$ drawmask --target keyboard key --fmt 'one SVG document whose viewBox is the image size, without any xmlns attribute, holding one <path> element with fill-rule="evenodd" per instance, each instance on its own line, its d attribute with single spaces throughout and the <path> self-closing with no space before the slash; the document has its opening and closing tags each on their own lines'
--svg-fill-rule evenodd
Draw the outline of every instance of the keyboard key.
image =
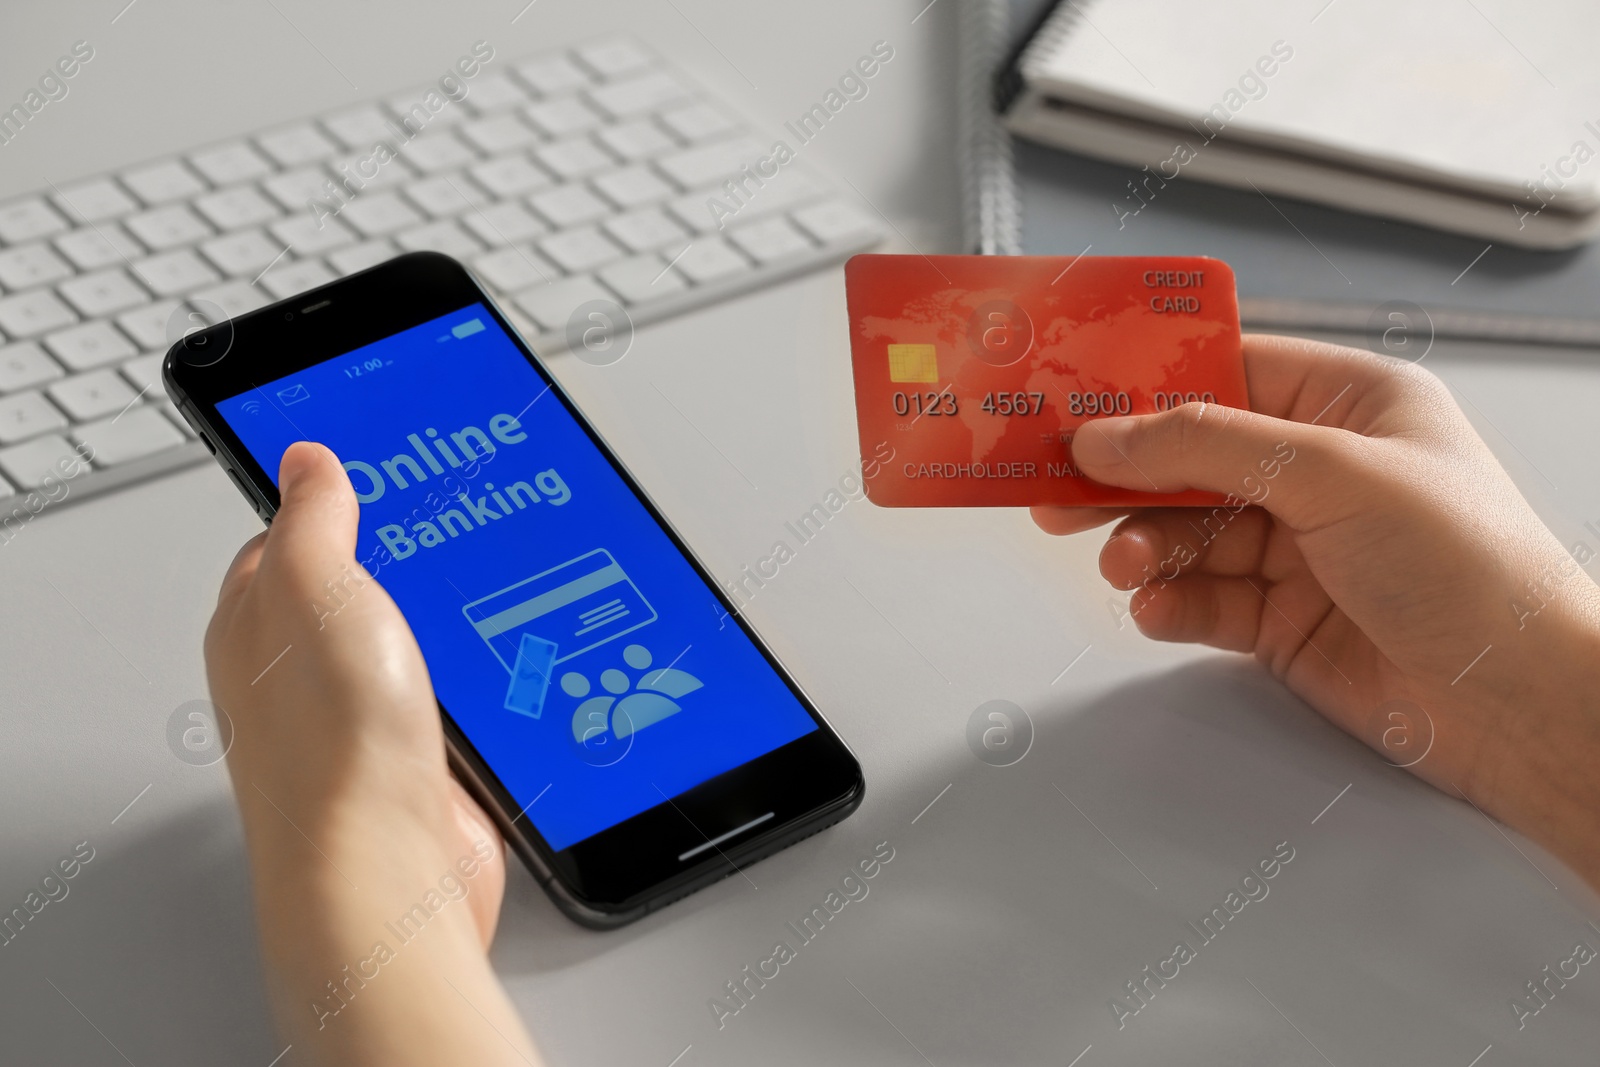
<svg viewBox="0 0 1600 1067">
<path fill-rule="evenodd" d="M 378 105 L 366 105 L 343 111 L 322 120 L 322 124 L 339 140 L 346 149 L 359 149 L 369 155 L 374 145 L 380 142 L 392 144 L 397 139 L 390 120 Z"/>
<path fill-rule="evenodd" d="M 423 220 L 419 214 L 392 193 L 363 194 L 350 203 L 339 216 L 342 220 L 363 235 L 369 237 L 385 235 L 420 224 Z"/>
<path fill-rule="evenodd" d="M 55 197 L 56 202 L 69 218 L 91 222 L 97 222 L 121 216 L 137 209 L 140 205 L 110 178 L 101 178 L 64 187 Z"/>
<path fill-rule="evenodd" d="M 516 305 L 536 321 L 542 329 L 554 332 L 565 329 L 569 317 L 576 308 L 591 300 L 616 300 L 616 295 L 588 275 L 561 279 L 531 287 L 514 298 Z"/>
<path fill-rule="evenodd" d="M 530 248 L 520 246 L 502 248 L 472 260 L 472 266 L 492 287 L 504 292 L 521 290 L 539 283 L 551 282 L 562 273 Z"/>
<path fill-rule="evenodd" d="M 599 131 L 595 136 L 609 149 L 626 161 L 635 162 L 654 157 L 677 147 L 674 141 L 649 119 L 642 119 L 608 127 Z"/>
<path fill-rule="evenodd" d="M 74 446 L 59 434 L 52 433 L 11 447 L 0 449 L 0 469 L 12 483 L 25 489 L 41 486 L 48 478 L 57 480 L 73 477 L 83 472 L 88 465 Z"/>
<path fill-rule="evenodd" d="M 141 349 L 166 351 L 182 334 L 185 323 L 181 316 L 169 330 L 169 324 L 182 305 L 179 300 L 164 299 L 117 316 L 116 323 Z"/>
<path fill-rule="evenodd" d="M 339 146 L 310 123 L 303 123 L 261 135 L 256 138 L 257 144 L 282 167 L 296 167 L 330 158 L 339 151 Z"/>
<path fill-rule="evenodd" d="M 45 353 L 38 343 L 29 341 L 12 344 L 0 349 L 0 392 L 10 392 L 57 378 L 63 375 L 61 367 Z"/>
<path fill-rule="evenodd" d="M 137 238 L 155 252 L 194 242 L 212 235 L 214 231 L 185 204 L 173 204 L 128 217 L 126 221 L 128 228 Z"/>
<path fill-rule="evenodd" d="M 557 228 L 595 221 L 611 214 L 611 209 L 585 186 L 574 184 L 559 187 L 549 191 L 533 195 L 529 200 L 530 205 Z"/>
<path fill-rule="evenodd" d="M 100 222 L 94 226 L 75 230 L 55 238 L 54 245 L 81 271 L 92 270 L 121 261 L 125 262 L 143 256 L 146 250 L 129 235 L 120 224 L 113 222 Z"/>
<path fill-rule="evenodd" d="M 662 299 L 688 287 L 686 281 L 661 256 L 650 254 L 626 259 L 599 270 L 600 279 L 628 302 L 635 305 Z"/>
<path fill-rule="evenodd" d="M 831 200 L 796 210 L 793 217 L 805 231 L 822 244 L 874 235 L 877 231 L 877 221 L 864 210 L 841 200 Z"/>
<path fill-rule="evenodd" d="M 383 239 L 369 241 L 343 248 L 329 254 L 328 259 L 334 268 L 342 275 L 352 274 L 385 261 L 400 253 L 391 241 Z"/>
<path fill-rule="evenodd" d="M 588 271 L 622 256 L 622 250 L 597 229 L 590 226 L 565 231 L 545 238 L 538 243 L 540 250 L 568 273 L 579 273 Z"/>
<path fill-rule="evenodd" d="M 663 112 L 660 117 L 662 123 L 684 140 L 692 142 L 706 141 L 725 136 L 738 129 L 738 125 L 723 112 L 707 104 L 696 103 Z"/>
<path fill-rule="evenodd" d="M 92 321 L 51 334 L 44 338 L 44 344 L 57 359 L 72 371 L 84 371 L 137 355 L 137 349 L 111 323 L 104 321 Z"/>
<path fill-rule="evenodd" d="M 511 197 L 549 186 L 551 182 L 550 176 L 523 153 L 493 158 L 473 166 L 469 172 L 479 183 L 499 197 Z"/>
<path fill-rule="evenodd" d="M 810 251 L 812 247 L 811 242 L 785 218 L 779 217 L 729 231 L 731 241 L 759 263 L 769 263 Z"/>
<path fill-rule="evenodd" d="M 483 74 L 467 84 L 470 89 L 465 101 L 480 115 L 495 111 L 524 102 L 528 97 L 527 92 L 504 74 Z"/>
<path fill-rule="evenodd" d="M 306 167 L 269 177 L 261 182 L 262 188 L 286 210 L 291 212 L 302 211 L 309 213 L 308 201 L 314 200 L 326 203 L 331 198 L 336 207 L 339 199 L 328 190 L 332 182 L 321 168 Z"/>
<path fill-rule="evenodd" d="M 577 49 L 577 56 L 585 64 L 603 77 L 611 78 L 631 73 L 655 64 L 651 55 L 632 41 L 619 39 L 591 44 Z"/>
<path fill-rule="evenodd" d="M 403 187 L 404 194 L 412 203 L 434 218 L 448 218 L 489 204 L 493 201 L 477 184 L 463 174 L 458 173 L 451 175 L 441 175 L 411 183 Z"/>
<path fill-rule="evenodd" d="M 766 158 L 767 152 L 759 143 L 747 138 L 738 138 L 670 154 L 658 160 L 658 166 L 683 187 L 690 189 L 719 184 L 738 175 L 742 168 Z"/>
<path fill-rule="evenodd" d="M 670 244 L 680 249 L 690 240 L 690 233 L 656 208 L 648 208 L 607 219 L 602 228 L 633 252 L 642 252 L 657 249 Z"/>
<path fill-rule="evenodd" d="M 77 277 L 58 286 L 60 293 L 83 315 L 92 317 L 110 314 L 147 302 L 150 296 L 120 268 L 112 268 Z"/>
<path fill-rule="evenodd" d="M 523 115 L 548 138 L 558 138 L 594 129 L 605 120 L 602 116 L 575 95 L 527 104 L 523 109 Z"/>
<path fill-rule="evenodd" d="M 130 189 L 147 205 L 159 205 L 194 196 L 205 191 L 207 187 L 201 179 L 179 161 L 173 160 L 123 172 L 122 182 Z"/>
<path fill-rule="evenodd" d="M 812 202 L 827 191 L 806 173 L 790 169 L 758 187 L 751 183 L 742 186 L 745 191 L 738 199 L 729 196 L 724 189 L 705 189 L 674 199 L 667 205 L 673 215 L 692 228 L 704 232 L 718 231 L 734 224 L 744 224 Z M 723 210 L 713 210 L 719 203 Z"/>
<path fill-rule="evenodd" d="M 545 167 L 560 177 L 569 180 L 601 172 L 615 166 L 615 160 L 594 142 L 586 138 L 580 137 L 549 143 L 535 150 L 535 157 Z"/>
<path fill-rule="evenodd" d="M 674 194 L 676 190 L 648 168 L 643 166 L 633 166 L 595 177 L 593 184 L 606 196 L 623 208 L 633 208 L 658 201 Z"/>
<path fill-rule="evenodd" d="M 465 123 L 460 128 L 461 135 L 485 154 L 496 154 L 527 146 L 537 142 L 539 137 L 516 113 L 511 112 Z"/>
<path fill-rule="evenodd" d="M 184 437 L 161 413 L 155 406 L 144 406 L 131 409 L 120 415 L 85 424 L 77 428 L 72 436 L 91 449 L 96 466 L 111 467 L 183 444 Z"/>
<path fill-rule="evenodd" d="M 268 230 L 272 236 L 290 246 L 297 255 L 305 256 L 319 254 L 330 249 L 346 245 L 356 240 L 356 234 L 336 217 L 323 217 L 315 220 L 307 214 L 297 214 L 269 225 Z"/>
<path fill-rule="evenodd" d="M 284 251 L 284 244 L 270 237 L 260 229 L 249 229 L 223 235 L 200 244 L 200 251 L 225 275 L 253 275 L 264 268 Z"/>
<path fill-rule="evenodd" d="M 215 186 L 225 186 L 258 178 L 271 173 L 274 169 L 273 165 L 246 141 L 238 141 L 192 154 L 188 157 L 191 164 Z"/>
<path fill-rule="evenodd" d="M 136 397 L 136 391 L 112 369 L 104 368 L 64 379 L 48 387 L 49 396 L 76 421 L 85 421 L 117 413 Z"/>
<path fill-rule="evenodd" d="M 748 204 L 741 206 L 731 219 L 725 212 L 713 210 L 715 204 L 721 204 L 729 210 L 733 210 L 720 191 L 713 189 L 674 199 L 666 205 L 674 218 L 694 231 L 701 233 L 714 233 L 724 229 L 730 221 L 737 221 L 748 208 Z M 751 210 L 745 221 L 751 221 L 758 216 Z"/>
<path fill-rule="evenodd" d="M 751 271 L 752 264 L 719 237 L 699 237 L 675 262 L 675 269 L 680 271 L 697 284 L 707 284 L 734 275 Z"/>
<path fill-rule="evenodd" d="M 68 223 L 40 197 L 32 197 L 23 200 L 15 201 L 0 207 L 0 238 L 9 244 L 20 244 L 66 230 Z"/>
<path fill-rule="evenodd" d="M 401 232 L 395 236 L 396 243 L 406 251 L 433 250 L 453 257 L 465 259 L 482 251 L 483 245 L 463 231 L 453 220 L 443 220 L 415 229 Z"/>
<path fill-rule="evenodd" d="M 11 445 L 43 433 L 66 428 L 67 419 L 37 391 L 29 391 L 0 398 L 0 445 Z"/>
<path fill-rule="evenodd" d="M 69 325 L 77 321 L 77 315 L 50 290 L 41 289 L 0 299 L 0 329 L 9 337 L 24 338 Z"/>
<path fill-rule="evenodd" d="M 559 53 L 550 53 L 517 63 L 512 69 L 517 77 L 544 96 L 550 96 L 586 86 L 590 83 L 590 76 L 567 56 Z"/>
<path fill-rule="evenodd" d="M 220 280 L 220 275 L 208 265 L 190 248 L 150 257 L 135 263 L 134 270 L 143 284 L 160 296 L 173 296 Z"/>
<path fill-rule="evenodd" d="M 395 187 L 414 178 L 418 172 L 400 156 L 388 156 L 386 162 L 382 162 L 370 150 L 338 156 L 329 164 L 335 183 L 357 190 L 357 195 Z"/>
<path fill-rule="evenodd" d="M 251 186 L 239 186 L 197 198 L 194 205 L 218 230 L 229 230 L 260 224 L 281 215 L 280 208 Z"/>
<path fill-rule="evenodd" d="M 739 210 L 739 221 L 789 210 L 827 195 L 827 189 L 807 171 L 790 168 L 769 181 L 760 190 L 750 190 L 749 200 Z"/>
<path fill-rule="evenodd" d="M 162 398 L 166 395 L 160 369 L 166 354 L 157 352 L 139 356 L 123 363 L 119 369 L 126 380 L 146 399 Z"/>
<path fill-rule="evenodd" d="M 426 101 L 430 93 L 440 102 L 447 99 L 440 93 L 436 82 L 390 97 L 386 102 L 398 125 L 413 135 L 425 129 L 440 129 L 468 119 L 472 117 L 454 102 L 443 103 L 439 111 L 429 111 Z"/>
<path fill-rule="evenodd" d="M 691 92 L 672 75 L 664 72 L 655 72 L 614 82 L 591 90 L 589 96 L 606 112 L 619 119 L 632 117 L 684 101 L 692 96 Z"/>
<path fill-rule="evenodd" d="M 309 290 L 332 281 L 338 276 L 318 259 L 308 259 L 281 263 L 263 275 L 261 282 L 276 298 L 281 299 Z"/>
<path fill-rule="evenodd" d="M 196 291 L 191 296 L 191 300 L 195 305 L 213 304 L 220 308 L 230 317 L 236 317 L 273 302 L 262 291 L 250 283 L 242 280 L 236 280 Z"/>
<path fill-rule="evenodd" d="M 455 170 L 476 162 L 480 158 L 479 153 L 460 139 L 449 129 L 444 129 L 416 138 L 403 149 L 405 158 L 423 173 L 434 174 L 443 171 Z"/>
<path fill-rule="evenodd" d="M 463 216 L 461 220 L 482 242 L 491 247 L 519 242 L 545 233 L 547 227 L 527 209 L 515 202 L 501 202 Z"/>
<path fill-rule="evenodd" d="M 73 274 L 74 270 L 45 244 L 31 244 L 0 251 L 0 283 L 8 289 L 17 290 L 50 283 Z"/>
</svg>

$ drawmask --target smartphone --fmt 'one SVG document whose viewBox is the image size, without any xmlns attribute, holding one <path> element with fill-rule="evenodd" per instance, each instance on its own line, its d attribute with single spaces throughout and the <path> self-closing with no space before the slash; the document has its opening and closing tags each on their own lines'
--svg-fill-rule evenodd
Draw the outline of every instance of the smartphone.
<svg viewBox="0 0 1600 1067">
<path fill-rule="evenodd" d="M 603 929 L 633 921 L 849 815 L 860 803 L 865 785 L 857 760 L 622 463 L 466 269 L 446 255 L 412 253 L 274 305 L 194 330 L 171 347 L 162 368 L 168 394 L 264 520 L 280 505 L 276 479 L 282 453 L 295 440 L 318 440 L 340 456 L 361 504 L 357 561 L 391 594 L 416 634 L 436 690 L 454 769 L 560 909 L 580 924 Z M 343 600 L 337 581 L 317 611 L 335 615 Z"/>
</svg>

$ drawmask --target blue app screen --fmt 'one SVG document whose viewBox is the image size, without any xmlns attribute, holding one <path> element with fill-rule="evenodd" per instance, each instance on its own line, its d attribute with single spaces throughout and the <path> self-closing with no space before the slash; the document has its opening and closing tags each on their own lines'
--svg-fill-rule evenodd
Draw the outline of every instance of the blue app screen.
<svg viewBox="0 0 1600 1067">
<path fill-rule="evenodd" d="M 816 729 L 816 723 L 537 371 L 482 306 L 476 304 L 218 403 L 218 410 L 258 462 L 275 479 L 282 452 L 297 439 L 320 441 L 339 454 L 361 502 L 359 559 L 397 602 L 416 634 L 440 701 L 554 849 L 561 850 Z M 327 601 L 313 607 L 326 627 L 338 626 L 341 604 L 361 595 L 359 583 L 332 577 Z"/>
</svg>

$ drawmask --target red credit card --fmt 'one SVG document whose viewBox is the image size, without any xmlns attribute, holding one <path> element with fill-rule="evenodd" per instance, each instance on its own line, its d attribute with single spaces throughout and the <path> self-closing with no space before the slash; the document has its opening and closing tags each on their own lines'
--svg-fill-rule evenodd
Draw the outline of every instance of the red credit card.
<svg viewBox="0 0 1600 1067">
<path fill-rule="evenodd" d="M 865 485 L 870 500 L 887 507 L 1075 505 L 1090 506 L 1212 505 L 1224 498 L 1212 492 L 1146 493 L 1099 485 L 1080 475 L 1070 459 L 1072 433 L 1093 417 L 1160 412 L 1193 400 L 1248 409 L 1234 277 L 1226 263 L 1207 257 L 1061 257 L 856 255 L 845 267 L 861 454 L 879 469 Z M 894 458 L 881 463 L 886 443 Z"/>
</svg>

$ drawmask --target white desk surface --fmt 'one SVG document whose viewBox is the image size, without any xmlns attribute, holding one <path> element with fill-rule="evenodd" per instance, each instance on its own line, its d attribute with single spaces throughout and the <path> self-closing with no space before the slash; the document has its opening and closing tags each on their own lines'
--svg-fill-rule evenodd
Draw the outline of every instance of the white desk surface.
<svg viewBox="0 0 1600 1067">
<path fill-rule="evenodd" d="M 1600 973 L 1587 968 L 1519 1033 L 1508 1002 L 1581 939 L 1600 947 L 1600 900 L 1540 849 L 1405 775 L 1330 727 L 1244 659 L 1154 644 L 1116 626 L 1094 564 L 1102 537 L 1046 538 L 1019 511 L 900 513 L 853 502 L 756 599 L 750 613 L 861 756 L 869 785 L 864 807 L 846 822 L 619 933 L 591 934 L 564 920 L 520 869 L 513 871 L 493 960 L 553 1063 L 680 1065 L 764 1063 L 981 1064 L 1564 1064 L 1592 1060 L 1600 1030 Z M 163 729 L 176 705 L 205 695 L 199 643 L 225 563 L 259 524 L 219 470 L 206 466 L 46 515 L 0 551 L 7 692 L 0 727 L 0 906 L 9 911 L 76 842 L 90 841 L 97 858 L 0 956 L 0 1044 L 9 1063 L 270 1063 L 282 1050 L 265 1012 L 237 822 L 222 767 L 190 768 L 169 753 Z M 764 8 L 706 0 L 609 4 L 538 0 L 513 25 L 521 0 L 449 4 L 176 3 L 102 0 L 10 11 L 0 42 L 0 97 L 9 100 L 78 38 L 92 41 L 96 58 L 17 142 L 0 148 L 2 197 L 420 83 L 483 37 L 506 59 L 622 27 L 638 34 L 776 134 L 879 38 L 895 45 L 895 60 L 809 150 L 814 166 L 848 177 L 901 231 L 892 246 L 957 252 L 951 113 L 954 0 L 912 21 L 922 2 L 860 8 L 842 1 Z M 724 576 L 757 559 L 856 462 L 841 278 L 834 270 L 639 332 L 632 354 L 611 369 L 559 363 L 564 378 L 704 556 Z M 1438 345 L 1428 361 L 1456 388 L 1489 442 L 1566 542 L 1600 517 L 1600 356 Z M 707 1005 L 880 840 L 896 851 L 872 886 L 720 1031 Z M 1271 886 L 1119 1032 L 1108 1002 L 1173 946 L 1257 862 L 1286 840 L 1296 855 Z M 1038 729 L 1026 759 L 1001 770 L 978 761 L 964 739 L 972 709 L 995 697 L 1023 705 Z"/>
</svg>

